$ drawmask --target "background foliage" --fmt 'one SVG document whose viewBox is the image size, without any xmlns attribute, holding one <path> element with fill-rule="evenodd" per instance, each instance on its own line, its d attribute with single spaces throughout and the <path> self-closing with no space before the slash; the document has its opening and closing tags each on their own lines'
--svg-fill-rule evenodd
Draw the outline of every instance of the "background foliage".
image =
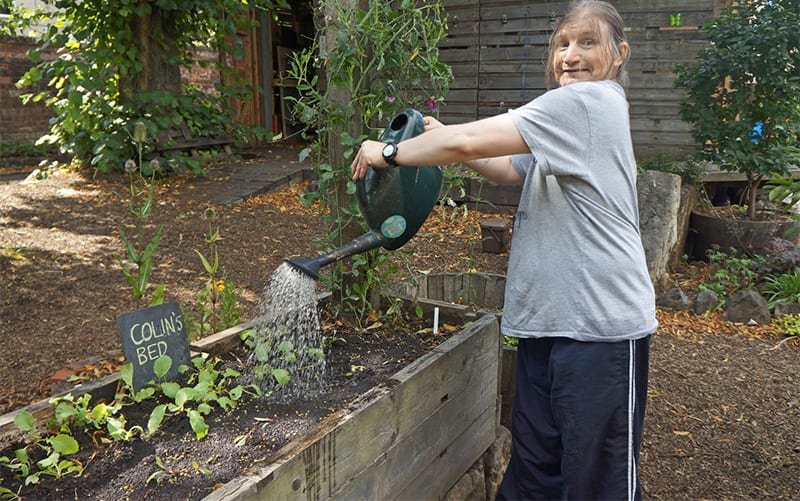
<svg viewBox="0 0 800 501">
<path fill-rule="evenodd" d="M 683 65 L 679 67 L 677 85 L 688 90 L 687 98 L 681 104 L 681 117 L 692 125 L 694 138 L 703 148 L 702 157 L 718 164 L 724 170 L 744 172 L 750 185 L 748 207 L 755 212 L 755 185 L 764 178 L 787 175 L 790 165 L 798 159 L 800 139 L 800 2 L 796 0 L 753 0 L 726 7 L 720 16 L 704 28 L 711 44 L 700 54 L 697 65 Z"/>
<path fill-rule="evenodd" d="M 194 61 L 194 48 L 204 44 L 224 54 L 235 54 L 242 49 L 236 44 L 225 44 L 226 37 L 234 36 L 237 30 L 251 26 L 250 8 L 270 9 L 276 5 L 270 0 L 183 0 L 45 0 L 44 3 L 55 8 L 53 12 L 35 11 L 13 8 L 10 21 L 2 29 L 13 34 L 27 34 L 34 23 L 46 23 L 47 27 L 39 37 L 39 48 L 29 54 L 35 64 L 17 85 L 32 89 L 25 99 L 44 102 L 56 115 L 49 134 L 41 141 L 53 143 L 99 171 L 122 170 L 125 160 L 135 155 L 131 137 L 134 121 L 142 119 L 147 126 L 150 138 L 156 137 L 161 130 L 186 125 L 195 136 L 211 135 L 226 131 L 241 139 L 266 136 L 267 131 L 243 127 L 232 120 L 227 103 L 229 99 L 247 95 L 243 86 L 217 86 L 215 94 L 205 94 L 193 86 L 180 84 L 177 68 L 210 63 Z M 186 158 L 172 158 L 159 164 L 166 170 L 200 170 L 199 162 Z M 168 73 L 167 80 L 158 81 L 158 73 Z M 146 153 L 152 154 L 153 144 L 150 140 Z M 217 62 L 220 71 L 231 72 Z M 47 55 L 56 50 L 57 58 Z"/>
<path fill-rule="evenodd" d="M 288 78 L 297 79 L 299 95 L 293 102 L 295 114 L 310 135 L 310 146 L 302 153 L 313 157 L 319 179 L 318 190 L 308 196 L 308 200 L 319 199 L 328 204 L 330 209 L 327 224 L 329 231 L 328 243 L 339 246 L 366 230 L 358 212 L 354 183 L 350 178 L 350 163 L 359 145 L 367 138 L 375 139 L 397 113 L 407 108 L 416 108 L 424 114 L 435 114 L 453 78 L 451 68 L 438 60 L 438 42 L 446 36 L 446 17 L 439 2 L 422 0 L 376 1 L 361 4 L 339 0 L 322 0 L 317 7 L 318 37 L 313 46 L 294 55 Z M 355 256 L 347 269 L 334 267 L 333 283 L 343 285 L 336 288 L 343 305 L 364 319 L 379 299 L 370 294 L 386 276 L 380 270 L 381 256 L 378 251 L 365 256 Z"/>
</svg>

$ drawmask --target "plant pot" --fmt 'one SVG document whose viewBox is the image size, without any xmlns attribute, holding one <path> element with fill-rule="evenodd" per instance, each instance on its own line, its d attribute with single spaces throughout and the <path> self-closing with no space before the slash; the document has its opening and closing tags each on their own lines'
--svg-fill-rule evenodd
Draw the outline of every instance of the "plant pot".
<svg viewBox="0 0 800 501">
<path fill-rule="evenodd" d="M 779 213 L 774 213 L 774 219 L 754 220 L 741 219 L 726 215 L 708 214 L 694 209 L 690 217 L 689 234 L 689 254 L 696 259 L 707 259 L 707 251 L 717 246 L 721 250 L 732 248 L 750 254 L 771 248 L 774 239 L 782 239 L 798 242 L 800 233 L 789 234 L 789 230 L 800 228 L 800 223 L 787 218 Z"/>
</svg>

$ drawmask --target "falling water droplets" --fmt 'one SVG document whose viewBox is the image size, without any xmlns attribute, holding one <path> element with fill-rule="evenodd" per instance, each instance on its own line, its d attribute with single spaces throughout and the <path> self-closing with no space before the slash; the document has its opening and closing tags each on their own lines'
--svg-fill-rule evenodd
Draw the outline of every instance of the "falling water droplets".
<svg viewBox="0 0 800 501">
<path fill-rule="evenodd" d="M 315 280 L 284 262 L 273 273 L 265 289 L 253 326 L 256 332 L 255 337 L 254 357 L 256 363 L 255 374 L 264 393 L 285 401 L 301 398 L 308 398 L 317 395 L 323 389 L 325 370 L 323 341 L 318 312 Z M 287 377 L 289 382 L 281 384 Z"/>
</svg>

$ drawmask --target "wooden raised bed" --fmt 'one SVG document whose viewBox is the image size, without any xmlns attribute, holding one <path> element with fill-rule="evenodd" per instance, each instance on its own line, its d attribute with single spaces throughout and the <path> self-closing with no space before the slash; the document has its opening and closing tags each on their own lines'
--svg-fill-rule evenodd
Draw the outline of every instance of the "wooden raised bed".
<svg viewBox="0 0 800 501">
<path fill-rule="evenodd" d="M 268 465 L 254 467 L 205 498 L 205 500 L 294 499 L 434 499 L 442 497 L 495 440 L 499 417 L 498 391 L 501 348 L 498 323 L 494 316 L 484 316 L 399 372 L 386 384 L 374 388 L 352 403 L 349 408 L 331 415 L 304 436 L 282 448 Z"/>
<path fill-rule="evenodd" d="M 407 499 L 436 498 L 442 497 L 493 443 L 499 423 L 500 396 L 501 340 L 497 318 L 493 315 L 480 316 L 463 309 L 441 307 L 439 321 L 457 323 L 471 317 L 475 321 L 422 357 L 411 363 L 384 383 L 372 388 L 345 408 L 329 416 L 275 453 L 267 462 L 250 468 L 209 495 L 206 500 L 286 499 L 302 497 L 309 499 L 388 499 L 397 497 Z M 213 353 L 225 350 L 238 341 L 239 333 L 248 326 L 244 324 L 205 339 L 191 348 Z M 120 377 L 113 375 L 72 390 L 72 394 L 112 395 Z M 13 423 L 14 415 L 21 410 L 0 417 L 0 445 L 20 435 Z M 52 416 L 52 407 L 45 401 L 26 407 L 42 423 Z M 423 302 L 427 310 L 437 307 Z"/>
</svg>

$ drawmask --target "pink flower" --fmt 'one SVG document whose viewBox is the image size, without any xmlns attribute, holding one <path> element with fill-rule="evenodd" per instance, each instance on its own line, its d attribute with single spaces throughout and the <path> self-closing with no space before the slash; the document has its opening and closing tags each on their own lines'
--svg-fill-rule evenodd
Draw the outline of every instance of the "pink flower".
<svg viewBox="0 0 800 501">
<path fill-rule="evenodd" d="M 428 99 L 427 98 L 426 103 L 429 107 L 431 112 L 433 113 L 437 113 L 438 109 L 436 107 L 436 99 L 432 97 Z"/>
<path fill-rule="evenodd" d="M 396 97 L 392 96 L 387 96 L 386 98 L 386 102 L 392 103 L 396 101 Z"/>
</svg>

